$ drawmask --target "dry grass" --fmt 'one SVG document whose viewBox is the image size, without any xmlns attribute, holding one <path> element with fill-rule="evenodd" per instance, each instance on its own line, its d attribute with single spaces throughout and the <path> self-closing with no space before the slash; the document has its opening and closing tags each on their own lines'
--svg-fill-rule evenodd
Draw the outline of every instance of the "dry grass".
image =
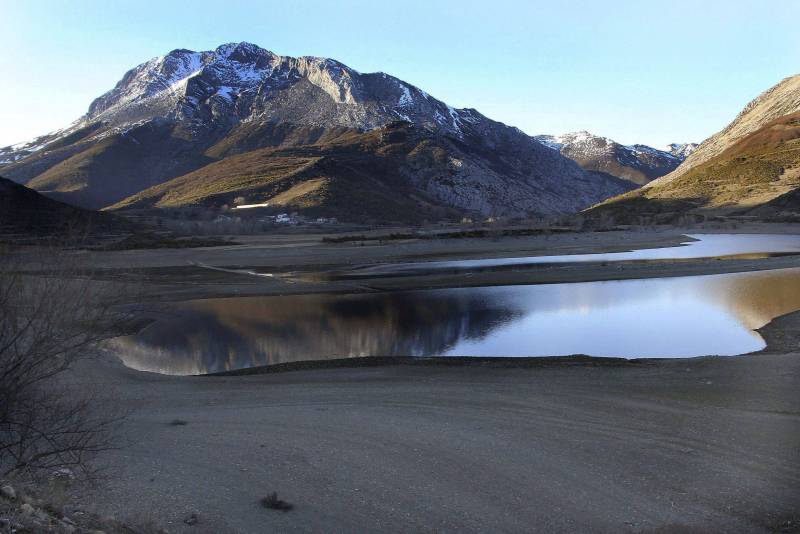
<svg viewBox="0 0 800 534">
<path fill-rule="evenodd" d="M 435 142 L 407 126 L 396 126 L 369 132 L 345 131 L 319 144 L 273 148 L 261 148 L 230 156 L 185 175 L 145 190 L 114 205 L 110 209 L 133 208 L 137 209 L 203 207 L 217 209 L 241 199 L 246 203 L 271 203 L 271 210 L 296 211 L 310 217 L 335 217 L 343 221 L 365 222 L 386 221 L 404 223 L 461 218 L 461 214 L 427 197 L 408 178 L 409 169 L 425 162 L 426 172 L 446 172 L 446 159 L 441 158 L 441 140 Z"/>
<path fill-rule="evenodd" d="M 759 130 L 743 138 L 716 157 L 692 169 L 675 179 L 608 200 L 589 210 L 590 214 L 597 216 L 604 214 L 617 220 L 634 222 L 637 218 L 658 216 L 674 218 L 688 212 L 710 216 L 742 213 L 760 206 L 768 205 L 774 200 L 800 188 L 800 114 L 792 114 L 771 122 Z"/>
</svg>

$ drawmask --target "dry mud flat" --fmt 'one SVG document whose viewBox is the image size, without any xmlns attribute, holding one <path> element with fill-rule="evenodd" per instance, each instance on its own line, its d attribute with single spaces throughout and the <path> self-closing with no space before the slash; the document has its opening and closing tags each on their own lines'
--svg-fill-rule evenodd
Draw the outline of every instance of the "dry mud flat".
<svg viewBox="0 0 800 534">
<path fill-rule="evenodd" d="M 103 457 L 108 477 L 87 501 L 118 519 L 152 517 L 174 532 L 737 532 L 793 532 L 800 522 L 800 314 L 779 318 L 762 330 L 770 346 L 763 354 L 739 357 L 630 361 L 608 360 L 491 362 L 327 368 L 244 376 L 168 377 L 129 370 L 110 357 L 83 368 L 79 377 L 113 392 L 114 401 L 135 409 L 123 428 L 126 446 Z M 415 242 L 364 246 L 320 244 L 317 238 L 303 244 L 294 237 L 285 242 L 253 243 L 241 248 L 178 251 L 162 256 L 153 251 L 93 255 L 91 261 L 112 271 L 132 265 L 164 271 L 148 290 L 163 291 L 163 298 L 286 292 L 280 281 L 215 271 L 188 284 L 169 273 L 191 261 L 222 267 L 258 266 L 288 270 L 389 260 L 460 257 L 475 244 Z M 530 239 L 481 240 L 479 257 L 619 250 L 620 235 L 594 234 Z M 794 266 L 797 257 L 687 262 L 695 274 Z M 680 239 L 680 232 L 649 234 L 631 232 L 625 244 L 660 246 Z M 272 491 L 295 506 L 288 514 L 264 509 L 257 501 Z M 674 265 L 639 266 L 641 276 L 678 268 Z M 581 278 L 605 267 L 565 265 Z M 182 520 L 196 512 L 200 523 L 188 527 Z M 507 280 L 515 271 L 489 274 Z M 425 288 L 412 277 L 403 283 Z"/>
<path fill-rule="evenodd" d="M 409 276 L 348 277 L 339 275 L 365 265 L 406 262 L 619 252 L 635 249 L 674 246 L 686 241 L 685 233 L 715 233 L 711 230 L 688 230 L 569 233 L 515 237 L 435 239 L 372 240 L 338 243 L 323 242 L 323 234 L 291 234 L 237 238 L 242 244 L 211 248 L 140 250 L 109 252 L 77 252 L 74 259 L 103 279 L 135 283 L 138 293 L 145 300 L 178 300 L 234 296 L 318 293 L 344 293 L 435 288 L 596 281 L 739 272 L 800 266 L 800 255 L 768 258 L 702 259 L 668 261 L 543 264 L 476 271 L 422 272 Z M 753 225 L 737 229 L 736 233 L 797 233 L 797 228 L 785 225 Z"/>
<path fill-rule="evenodd" d="M 105 456 L 108 480 L 93 498 L 99 510 L 120 518 L 155 517 L 173 532 L 589 532 L 793 532 L 800 519 L 800 355 L 781 352 L 729 358 L 541 365 L 510 367 L 499 365 L 410 365 L 312 370 L 251 376 L 175 378 L 136 372 L 111 361 L 93 367 L 84 376 L 114 390 L 117 401 L 136 409 L 124 426 L 128 446 Z M 800 331 L 800 316 L 789 316 L 764 329 L 767 338 L 790 344 Z M 295 506 L 290 513 L 263 510 L 256 501 L 273 490 Z M 181 521 L 195 511 L 201 522 L 190 528 Z"/>
</svg>

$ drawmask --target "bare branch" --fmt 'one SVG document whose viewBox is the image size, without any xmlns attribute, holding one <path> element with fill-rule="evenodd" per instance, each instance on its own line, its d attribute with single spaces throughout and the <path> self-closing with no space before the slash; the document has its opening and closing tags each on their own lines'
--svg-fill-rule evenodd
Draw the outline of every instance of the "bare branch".
<svg viewBox="0 0 800 534">
<path fill-rule="evenodd" d="M 135 318 L 134 312 L 120 305 L 120 289 L 98 282 L 91 273 L 77 267 L 71 260 L 70 254 L 58 249 L 40 250 L 35 253 L 14 256 L 0 249 L 0 473 L 26 469 L 45 469 L 68 466 L 84 471 L 88 469 L 87 460 L 94 454 L 112 447 L 111 434 L 121 415 L 101 409 L 102 403 L 95 402 L 93 396 L 76 391 L 61 380 L 61 375 L 79 360 L 93 354 L 99 343 L 126 332 Z"/>
</svg>

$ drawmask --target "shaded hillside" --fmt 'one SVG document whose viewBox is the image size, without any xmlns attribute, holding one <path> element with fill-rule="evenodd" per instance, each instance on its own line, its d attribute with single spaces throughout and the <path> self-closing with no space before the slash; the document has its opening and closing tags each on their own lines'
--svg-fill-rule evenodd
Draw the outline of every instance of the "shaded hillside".
<svg viewBox="0 0 800 534">
<path fill-rule="evenodd" d="M 122 199 L 143 189 L 195 169 L 213 160 L 203 154 L 204 144 L 199 144 L 173 123 L 155 122 L 136 127 L 125 133 L 105 138 L 97 142 L 65 147 L 64 152 L 75 150 L 76 152 L 28 181 L 27 186 L 45 193 L 50 197 L 92 209 L 98 209 L 108 205 L 110 199 Z M 14 165 L 7 170 L 13 173 L 19 165 Z"/>
<path fill-rule="evenodd" d="M 113 88 L 93 101 L 85 115 L 69 127 L 21 145 L 0 148 L 0 167 L 6 176 L 56 199 L 96 210 L 120 203 L 130 204 L 127 198 L 169 181 L 198 172 L 193 178 L 225 174 L 224 163 L 241 164 L 227 158 L 263 149 L 317 146 L 327 152 L 340 137 L 372 132 L 402 119 L 436 142 L 437 175 L 417 167 L 418 157 L 388 167 L 403 168 L 402 200 L 391 189 L 400 182 L 383 175 L 386 156 L 358 150 L 359 162 L 329 154 L 316 164 L 321 182 L 287 194 L 286 204 L 338 206 L 346 217 L 358 210 L 377 216 L 381 211 L 376 206 L 363 210 L 363 204 L 387 202 L 386 215 L 415 206 L 428 213 L 428 204 L 444 211 L 486 215 L 554 215 L 570 213 L 628 189 L 606 174 L 586 172 L 576 164 L 517 129 L 489 119 L 472 108 L 455 109 L 418 88 L 384 73 L 361 73 L 328 58 L 280 56 L 250 43 L 230 43 L 209 51 L 174 50 L 129 70 Z M 262 185 L 247 184 L 235 187 L 206 179 L 198 196 L 216 200 L 237 189 L 267 191 L 276 179 L 270 168 Z M 285 153 L 280 157 L 304 159 L 309 155 Z M 352 179 L 330 179 L 354 171 Z M 229 173 L 231 181 L 241 174 L 236 168 Z M 170 201 L 157 201 L 158 206 L 170 205 Z M 377 151 L 381 145 L 366 143 Z"/>
<path fill-rule="evenodd" d="M 48 198 L 30 189 L 0 177 L 0 239 L 6 240 L 15 237 L 25 238 L 80 239 L 102 235 L 129 233 L 133 228 L 133 224 L 113 214 L 96 212 L 74 207 Z"/>
<path fill-rule="evenodd" d="M 536 155 L 524 151 L 501 153 L 489 151 L 479 152 L 455 139 L 438 135 L 405 122 L 396 122 L 385 127 L 362 133 L 355 131 L 339 134 L 329 142 L 304 146 L 259 149 L 232 156 L 170 181 L 148 189 L 115 205 L 110 208 L 173 208 L 197 205 L 218 208 L 224 205 L 269 203 L 271 207 L 300 212 L 310 216 L 330 216 L 349 221 L 387 221 L 410 222 L 456 218 L 467 212 L 490 214 L 500 205 L 509 214 L 546 213 L 552 203 L 568 203 L 569 199 L 558 197 L 556 192 L 540 187 L 530 170 L 536 167 Z M 606 191 L 623 191 L 632 187 L 626 182 L 609 177 L 597 177 L 592 179 L 605 184 Z"/>
<path fill-rule="evenodd" d="M 761 128 L 741 138 L 716 156 L 670 180 L 611 199 L 589 210 L 591 214 L 612 216 L 619 222 L 635 222 L 643 217 L 667 220 L 683 214 L 713 214 L 753 215 L 764 217 L 796 215 L 800 206 L 798 202 L 800 183 L 800 113 L 795 113 L 771 121 Z"/>
</svg>

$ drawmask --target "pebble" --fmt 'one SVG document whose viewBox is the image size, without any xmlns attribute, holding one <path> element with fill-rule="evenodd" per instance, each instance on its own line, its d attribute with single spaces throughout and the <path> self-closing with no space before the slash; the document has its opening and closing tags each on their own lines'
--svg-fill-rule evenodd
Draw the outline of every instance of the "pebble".
<svg viewBox="0 0 800 534">
<path fill-rule="evenodd" d="M 52 472 L 51 477 L 58 480 L 67 481 L 72 481 L 77 477 L 72 470 L 68 468 L 62 468 L 56 470 Z"/>
<path fill-rule="evenodd" d="M 14 488 L 10 485 L 3 485 L 0 489 L 0 495 L 9 500 L 16 500 L 17 494 Z"/>
<path fill-rule="evenodd" d="M 37 509 L 35 512 L 35 517 L 43 521 L 48 522 L 52 519 L 52 517 L 41 509 Z"/>
</svg>

